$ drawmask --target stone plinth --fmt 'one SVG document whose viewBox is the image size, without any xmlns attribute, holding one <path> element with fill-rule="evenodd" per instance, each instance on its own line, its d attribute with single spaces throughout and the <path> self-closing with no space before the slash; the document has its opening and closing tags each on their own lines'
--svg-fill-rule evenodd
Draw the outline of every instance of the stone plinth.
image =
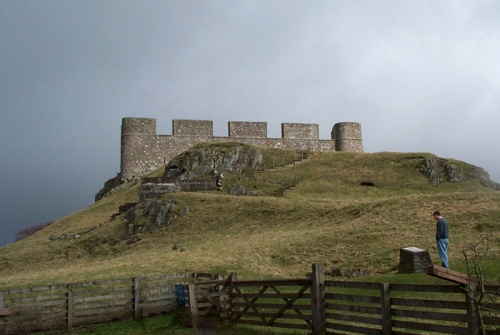
<svg viewBox="0 0 500 335">
<path fill-rule="evenodd" d="M 400 249 L 400 254 L 399 273 L 426 273 L 428 267 L 432 265 L 431 259 L 428 251 L 415 247 L 406 247 Z"/>
</svg>

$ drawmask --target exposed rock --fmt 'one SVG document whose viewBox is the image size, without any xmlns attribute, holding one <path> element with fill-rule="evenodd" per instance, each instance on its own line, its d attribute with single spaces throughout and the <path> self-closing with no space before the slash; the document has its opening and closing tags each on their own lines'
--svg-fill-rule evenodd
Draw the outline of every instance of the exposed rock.
<svg viewBox="0 0 500 335">
<path fill-rule="evenodd" d="M 463 180 L 463 174 L 458 166 L 444 159 L 430 158 L 425 158 L 419 170 L 428 177 L 432 185 L 436 186 L 440 184 L 443 180 L 454 183 Z"/>
<path fill-rule="evenodd" d="M 133 244 L 138 242 L 142 239 L 140 237 L 136 236 L 132 236 L 132 238 L 131 236 L 127 242 L 127 245 Z"/>
<path fill-rule="evenodd" d="M 463 176 L 459 167 L 449 162 L 445 162 L 444 165 L 444 170 L 445 176 L 447 181 L 454 183 L 463 180 Z"/>
<path fill-rule="evenodd" d="M 117 213 L 121 214 L 126 212 L 131 208 L 135 207 L 137 204 L 136 202 L 132 202 L 130 203 L 126 203 L 122 205 L 119 206 L 119 212 Z"/>
<path fill-rule="evenodd" d="M 330 276 L 334 276 L 341 277 L 342 275 L 342 273 L 341 268 L 334 268 L 329 271 L 325 271 L 327 272 L 325 274 Z"/>
<path fill-rule="evenodd" d="M 500 184 L 491 181 L 488 173 L 484 171 L 484 169 L 471 165 L 467 165 L 465 171 L 462 171 L 460 167 L 446 159 L 438 158 L 425 158 L 419 167 L 420 172 L 421 172 L 428 177 L 432 185 L 436 186 L 445 181 L 453 183 L 459 182 L 467 178 L 470 178 L 479 180 L 480 184 L 484 186 L 495 190 L 500 191 Z"/>
<path fill-rule="evenodd" d="M 171 161 L 167 167 L 165 173 L 165 178 L 168 180 L 176 179 L 181 180 L 195 180 L 207 176 L 213 177 L 219 173 L 229 172 L 237 174 L 242 172 L 245 167 L 255 167 L 263 163 L 263 156 L 262 151 L 258 148 L 238 143 L 225 143 L 222 144 L 200 145 L 178 156 Z"/>
<path fill-rule="evenodd" d="M 191 209 L 187 206 L 183 206 L 179 214 L 181 216 L 183 216 L 189 214 L 190 210 Z"/>
<path fill-rule="evenodd" d="M 367 271 L 366 271 L 359 269 L 352 269 L 344 271 L 343 276 L 347 278 L 355 278 L 363 276 L 368 276 L 371 274 Z"/>
<path fill-rule="evenodd" d="M 246 190 L 244 186 L 235 184 L 231 184 L 228 188 L 228 193 L 232 195 L 244 195 L 246 194 Z"/>
<path fill-rule="evenodd" d="M 438 168 L 438 162 L 436 159 L 430 158 L 426 158 L 422 163 L 420 170 L 424 175 L 428 177 L 432 185 L 436 186 L 439 185 L 440 181 L 440 174 Z"/>
<path fill-rule="evenodd" d="M 103 187 L 95 196 L 95 200 L 96 202 L 106 196 L 115 188 L 119 186 L 123 183 L 122 181 L 121 174 L 116 174 L 118 175 L 114 177 L 105 182 L 104 186 Z"/>
<path fill-rule="evenodd" d="M 187 248 L 186 247 L 181 245 L 182 244 L 175 244 L 172 249 L 173 250 L 180 250 L 181 252 L 186 251 L 187 251 Z"/>
<path fill-rule="evenodd" d="M 118 244 L 119 242 L 120 241 L 114 238 L 111 238 L 108 243 L 110 246 L 114 246 Z"/>
<path fill-rule="evenodd" d="M 167 200 L 169 201 L 157 200 L 148 200 L 135 207 L 131 208 L 124 214 L 127 221 L 127 234 L 129 236 L 153 230 L 153 227 L 167 226 L 173 223 L 182 211 L 182 215 L 186 215 L 190 212 L 187 206 L 181 207 L 177 205 L 181 202 L 177 199 Z"/>
<path fill-rule="evenodd" d="M 473 170 L 472 168 L 469 176 L 478 179 L 481 185 L 495 190 L 500 192 L 500 184 L 491 181 L 489 174 L 483 169 L 478 167 L 473 167 Z"/>
</svg>

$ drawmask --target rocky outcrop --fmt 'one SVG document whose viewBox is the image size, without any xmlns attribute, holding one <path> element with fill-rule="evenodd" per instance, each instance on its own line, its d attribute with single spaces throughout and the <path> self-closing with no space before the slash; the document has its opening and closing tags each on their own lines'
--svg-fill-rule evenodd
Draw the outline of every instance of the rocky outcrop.
<svg viewBox="0 0 500 335">
<path fill-rule="evenodd" d="M 445 180 L 449 182 L 458 182 L 464 179 L 464 177 L 460 169 L 460 167 L 444 159 L 434 158 L 425 158 L 420 167 L 420 171 L 426 176 L 428 177 L 432 185 L 436 186 Z"/>
<path fill-rule="evenodd" d="M 454 183 L 462 181 L 466 179 L 478 179 L 481 185 L 495 190 L 500 191 L 500 184 L 491 181 L 489 174 L 484 169 L 471 165 L 467 165 L 464 172 L 458 165 L 453 163 L 448 160 L 440 158 L 425 158 L 420 164 L 419 169 L 424 175 L 428 177 L 432 185 L 436 186 L 445 181 L 447 182 Z"/>
<path fill-rule="evenodd" d="M 147 200 L 128 210 L 125 214 L 127 225 L 127 235 L 131 237 L 136 234 L 143 233 L 147 231 L 151 231 L 156 227 L 166 226 L 171 225 L 178 217 L 189 214 L 189 207 L 182 205 L 179 199 L 172 199 L 170 200 Z"/>
<path fill-rule="evenodd" d="M 117 174 L 117 176 L 110 179 L 106 181 L 103 187 L 95 196 L 95 200 L 96 202 L 106 196 L 114 189 L 119 186 L 123 183 L 122 181 L 121 174 Z"/>
<path fill-rule="evenodd" d="M 474 166 L 469 173 L 469 177 L 476 179 L 478 179 L 481 185 L 485 187 L 490 188 L 497 191 L 500 191 L 500 184 L 496 183 L 491 180 L 489 175 L 484 169 L 477 167 Z"/>
<path fill-rule="evenodd" d="M 246 167 L 255 167 L 263 164 L 263 156 L 262 151 L 258 148 L 247 145 L 236 143 L 219 143 L 221 144 L 199 145 L 173 159 L 168 165 L 165 172 L 165 176 L 166 180 L 178 179 L 179 181 L 200 179 L 210 176 L 214 177 L 220 173 L 227 172 L 238 174 L 242 172 Z"/>
</svg>

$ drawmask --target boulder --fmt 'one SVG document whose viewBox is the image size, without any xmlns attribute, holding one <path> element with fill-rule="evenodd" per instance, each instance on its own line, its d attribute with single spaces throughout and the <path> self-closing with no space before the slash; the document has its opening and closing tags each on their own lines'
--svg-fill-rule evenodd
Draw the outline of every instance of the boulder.
<svg viewBox="0 0 500 335">
<path fill-rule="evenodd" d="M 244 195 L 246 194 L 246 190 L 244 186 L 235 184 L 231 184 L 228 188 L 228 193 L 232 195 Z"/>
</svg>

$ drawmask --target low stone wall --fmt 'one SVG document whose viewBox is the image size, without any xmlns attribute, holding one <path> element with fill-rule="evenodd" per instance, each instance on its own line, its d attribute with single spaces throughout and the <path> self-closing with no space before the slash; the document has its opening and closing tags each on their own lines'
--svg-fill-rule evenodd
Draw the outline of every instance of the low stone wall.
<svg viewBox="0 0 500 335">
<path fill-rule="evenodd" d="M 181 191 L 181 187 L 179 185 L 172 183 L 145 183 L 139 188 L 138 197 L 138 202 L 143 202 L 148 199 L 154 199 L 163 194 L 176 193 Z"/>
</svg>

